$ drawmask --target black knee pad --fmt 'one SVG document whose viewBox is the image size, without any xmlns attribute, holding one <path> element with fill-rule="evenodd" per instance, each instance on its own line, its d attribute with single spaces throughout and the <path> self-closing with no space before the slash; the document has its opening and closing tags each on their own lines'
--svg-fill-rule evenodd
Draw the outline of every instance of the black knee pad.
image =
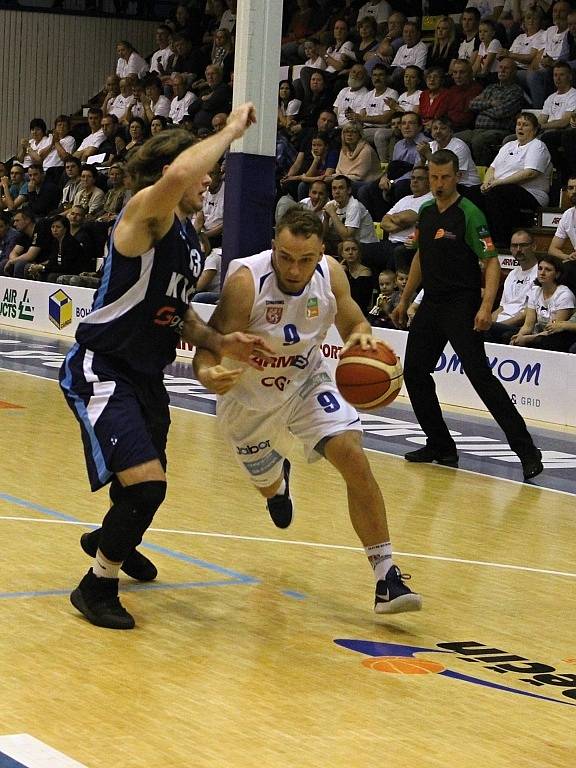
<svg viewBox="0 0 576 768">
<path fill-rule="evenodd" d="M 140 543 L 145 532 L 151 523 L 155 513 L 165 499 L 167 485 L 165 481 L 150 481 L 128 486 L 111 488 L 109 493 L 114 493 L 113 505 L 105 517 L 102 526 L 99 544 L 99 548 L 107 558 L 115 562 L 122 562 L 133 548 Z"/>
</svg>

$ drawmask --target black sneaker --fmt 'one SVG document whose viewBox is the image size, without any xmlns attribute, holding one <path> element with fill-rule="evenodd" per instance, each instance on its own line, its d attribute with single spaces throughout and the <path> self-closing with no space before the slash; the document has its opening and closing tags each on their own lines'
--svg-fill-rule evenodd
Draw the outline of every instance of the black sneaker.
<svg viewBox="0 0 576 768">
<path fill-rule="evenodd" d="M 279 494 L 267 500 L 267 507 L 270 515 L 276 527 L 283 529 L 287 528 L 291 524 L 293 515 L 293 505 L 289 493 L 289 479 L 291 467 L 290 462 L 284 458 L 283 467 L 283 473 L 286 486 L 285 490 L 283 494 Z"/>
<path fill-rule="evenodd" d="M 403 583 L 412 577 L 408 574 L 402 574 L 400 570 L 397 566 L 392 566 L 387 573 L 385 580 L 379 580 L 376 586 L 374 611 L 378 614 L 409 612 L 421 610 L 422 604 L 422 599 L 421 595 L 414 593 Z"/>
<path fill-rule="evenodd" d="M 127 575 L 136 580 L 145 582 L 154 580 L 157 576 L 157 569 L 151 561 L 137 550 L 135 548 L 127 557 L 123 563 L 121 568 Z M 101 529 L 97 529 L 90 532 L 84 533 L 81 537 L 80 541 L 83 552 L 95 558 L 98 547 Z"/>
<path fill-rule="evenodd" d="M 126 630 L 134 628 L 135 622 L 131 614 L 126 611 L 121 604 L 118 595 L 118 589 L 119 579 L 97 578 L 90 569 L 70 596 L 70 600 L 73 606 L 87 618 L 93 625 L 113 629 Z"/>
<path fill-rule="evenodd" d="M 521 458 L 524 479 L 525 481 L 535 477 L 543 471 L 542 454 L 540 450 L 535 447 L 533 452 L 527 456 Z"/>
<path fill-rule="evenodd" d="M 435 462 L 443 466 L 458 467 L 458 455 L 456 452 L 443 454 L 428 446 L 421 447 L 422 448 L 409 452 L 404 455 L 405 460 L 415 463 L 430 463 Z"/>
</svg>

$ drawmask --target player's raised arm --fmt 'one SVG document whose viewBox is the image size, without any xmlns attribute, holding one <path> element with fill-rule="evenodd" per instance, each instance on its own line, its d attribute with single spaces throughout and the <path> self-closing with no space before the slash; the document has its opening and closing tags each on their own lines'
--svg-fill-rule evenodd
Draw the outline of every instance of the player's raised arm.
<svg viewBox="0 0 576 768">
<path fill-rule="evenodd" d="M 365 318 L 360 308 L 351 296 L 349 284 L 343 269 L 334 258 L 329 257 L 331 285 L 337 304 L 337 313 L 335 319 L 335 325 L 342 338 L 344 345 L 342 352 L 359 343 L 363 349 L 376 348 L 377 341 L 372 335 L 372 327 Z"/>
<path fill-rule="evenodd" d="M 254 106 L 248 102 L 235 109 L 229 116 L 225 128 L 200 142 L 187 147 L 168 165 L 163 164 L 166 154 L 172 150 L 172 144 L 190 141 L 183 130 L 167 131 L 147 141 L 126 167 L 132 177 L 136 192 L 127 205 L 114 233 L 115 246 L 124 256 L 137 256 L 142 254 L 167 232 L 173 221 L 174 211 L 180 206 L 185 207 L 187 195 L 201 194 L 202 190 L 194 189 L 198 184 L 202 184 L 209 171 L 219 159 L 234 140 L 241 137 L 250 125 L 256 121 Z"/>
</svg>

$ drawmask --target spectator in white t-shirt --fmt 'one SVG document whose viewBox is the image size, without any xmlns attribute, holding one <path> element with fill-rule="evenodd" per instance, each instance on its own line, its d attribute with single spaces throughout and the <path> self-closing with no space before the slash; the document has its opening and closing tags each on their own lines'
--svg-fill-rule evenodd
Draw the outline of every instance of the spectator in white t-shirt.
<svg viewBox="0 0 576 768">
<path fill-rule="evenodd" d="M 165 76 L 170 74 L 170 61 L 174 54 L 171 48 L 172 31 L 169 25 L 161 24 L 156 27 L 155 40 L 158 47 L 151 57 L 149 70 L 151 74 L 155 74 L 160 77 Z"/>
<path fill-rule="evenodd" d="M 524 32 L 518 35 L 511 44 L 509 49 L 502 48 L 497 54 L 498 60 L 505 58 L 510 58 L 516 62 L 518 71 L 523 70 L 527 70 L 534 60 L 539 51 L 545 47 L 546 41 L 546 31 L 542 29 L 543 19 L 542 13 L 538 7 L 528 9 L 524 14 L 523 19 L 523 26 Z"/>
<path fill-rule="evenodd" d="M 503 9 L 504 4 L 504 0 L 468 0 L 466 8 L 474 7 L 478 9 L 482 18 L 491 18 L 497 21 Z"/>
<path fill-rule="evenodd" d="M 205 259 L 203 270 L 198 279 L 196 286 L 196 292 L 192 301 L 199 303 L 216 304 L 220 296 L 221 288 L 221 271 L 222 249 L 220 247 L 212 249 Z"/>
<path fill-rule="evenodd" d="M 388 102 L 389 98 L 397 102 L 398 92 L 388 86 L 388 68 L 382 64 L 378 64 L 373 67 L 371 77 L 374 88 L 365 94 L 360 108 L 346 113 L 349 120 L 360 122 L 363 127 L 364 138 L 375 146 L 381 161 L 385 161 L 383 154 L 385 150 L 386 142 L 392 131 L 388 126 L 391 121 L 393 113 Z"/>
<path fill-rule="evenodd" d="M 197 97 L 191 92 L 187 90 L 187 80 L 182 74 L 175 74 L 172 79 L 172 84 L 174 91 L 174 97 L 171 102 L 169 117 L 175 125 L 179 124 L 188 113 L 188 109 L 193 102 L 197 101 Z"/>
<path fill-rule="evenodd" d="M 145 93 L 146 97 L 143 102 L 145 115 L 146 120 L 151 123 L 154 117 L 159 115 L 164 117 L 168 117 L 170 113 L 171 104 L 169 99 L 162 93 L 162 84 L 159 78 L 152 76 L 148 76 L 144 82 L 145 86 Z"/>
<path fill-rule="evenodd" d="M 140 78 L 144 77 L 149 68 L 147 63 L 144 59 L 135 49 L 130 42 L 121 39 L 116 46 L 116 50 L 118 57 L 116 72 L 119 78 L 122 78 L 134 75 Z"/>
<path fill-rule="evenodd" d="M 76 145 L 76 141 L 70 133 L 70 118 L 66 115 L 58 115 L 55 119 L 54 128 L 50 137 L 51 141 L 50 145 L 38 153 L 42 159 L 43 168 L 46 173 L 48 180 L 59 181 L 64 165 L 65 158 L 73 153 Z"/>
<path fill-rule="evenodd" d="M 228 8 L 223 12 L 220 22 L 219 29 L 227 28 L 230 33 L 234 33 L 236 21 L 237 4 L 237 0 L 226 0 Z"/>
<path fill-rule="evenodd" d="M 108 105 L 107 114 L 114 114 L 122 124 L 126 124 L 128 108 L 134 103 L 134 98 L 131 79 L 127 77 L 122 77 L 119 82 L 120 92 Z"/>
<path fill-rule="evenodd" d="M 571 206 L 563 213 L 552 240 L 549 246 L 548 253 L 566 262 L 565 266 L 569 267 L 572 274 L 576 273 L 576 269 L 571 269 L 572 266 L 576 267 L 576 177 L 572 176 L 567 180 L 566 189 Z M 572 249 L 567 252 L 564 249 L 568 241 Z"/>
<path fill-rule="evenodd" d="M 347 238 L 353 238 L 362 243 L 368 243 L 377 242 L 373 221 L 368 211 L 356 198 L 352 197 L 352 183 L 347 177 L 339 175 L 333 178 L 331 182 L 332 199 L 324 205 L 324 233 L 326 252 L 336 255 L 338 242 Z"/>
<path fill-rule="evenodd" d="M 352 119 L 349 115 L 353 115 L 359 112 L 363 107 L 368 90 L 366 86 L 368 82 L 368 78 L 365 68 L 360 64 L 354 64 L 349 73 L 348 78 L 348 86 L 340 90 L 333 105 L 338 121 L 338 125 L 341 127 Z"/>
<path fill-rule="evenodd" d="M 463 60 L 470 61 L 474 52 L 478 50 L 480 43 L 479 34 L 479 23 L 481 18 L 480 13 L 477 8 L 471 7 L 464 10 L 461 16 L 461 25 L 463 38 L 459 46 L 457 60 Z"/>
<path fill-rule="evenodd" d="M 392 7 L 387 0 L 369 0 L 360 8 L 357 16 L 356 23 L 358 25 L 360 20 L 368 16 L 374 17 L 375 20 L 379 28 L 378 32 L 383 33 L 386 29 L 386 24 L 392 11 Z"/>
<path fill-rule="evenodd" d="M 564 158 L 560 150 L 562 144 L 563 134 L 570 124 L 570 118 L 576 110 L 576 90 L 572 85 L 572 69 L 568 63 L 560 61 L 555 64 L 553 70 L 553 79 L 556 91 L 545 100 L 542 111 L 538 117 L 539 122 L 542 130 L 541 139 L 549 149 L 554 167 L 559 169 L 562 165 Z"/>
<path fill-rule="evenodd" d="M 22 139 L 16 157 L 18 161 L 24 168 L 28 168 L 32 163 L 42 163 L 42 158 L 39 153 L 51 145 L 51 139 L 47 132 L 46 122 L 41 118 L 33 118 L 30 122 L 29 128 L 30 132 L 29 137 Z"/>
<path fill-rule="evenodd" d="M 212 247 L 219 247 L 222 241 L 224 210 L 224 200 L 225 186 L 222 175 L 221 166 L 218 161 L 209 172 L 211 181 L 206 191 L 203 196 L 202 208 L 196 215 L 194 221 L 194 227 L 198 233 L 203 233 L 208 239 Z"/>
<path fill-rule="evenodd" d="M 321 55 L 320 48 L 320 44 L 318 40 L 314 38 L 310 38 L 304 42 L 304 51 L 306 58 L 303 66 L 322 70 L 326 69 L 326 62 L 323 55 Z"/>
<path fill-rule="evenodd" d="M 480 45 L 477 51 L 473 55 L 471 61 L 474 78 L 483 83 L 494 83 L 497 79 L 498 64 L 497 55 L 502 49 L 502 45 L 496 36 L 496 23 L 491 19 L 485 19 L 480 22 L 479 29 Z"/>
<path fill-rule="evenodd" d="M 97 153 L 98 147 L 105 141 L 105 135 L 101 127 L 103 113 L 100 108 L 90 108 L 87 117 L 90 133 L 84 139 L 74 153 L 74 156 L 80 159 L 82 163 L 86 162 L 87 158 Z"/>
<path fill-rule="evenodd" d="M 510 246 L 511 254 L 519 264 L 508 273 L 504 282 L 502 296 L 498 308 L 492 312 L 492 324 L 490 328 L 485 334 L 485 340 L 494 343 L 508 343 L 514 332 L 524 324 L 528 296 L 532 289 L 537 276 L 537 259 L 534 238 L 527 230 L 520 229 L 515 231 L 512 235 Z"/>
<path fill-rule="evenodd" d="M 534 214 L 538 208 L 547 205 L 552 171 L 550 154 L 545 144 L 536 137 L 539 129 L 538 121 L 534 114 L 529 112 L 521 112 L 516 121 L 516 140 L 504 144 L 487 170 L 481 189 L 484 194 L 484 205 L 494 242 L 498 245 L 507 245 L 514 230 L 522 226 L 531 225 Z"/>
<path fill-rule="evenodd" d="M 394 69 L 392 77 L 391 85 L 400 91 L 403 81 L 404 70 L 409 66 L 416 66 L 423 70 L 426 65 L 428 49 L 426 44 L 420 40 L 420 29 L 416 22 L 408 21 L 404 24 L 403 31 L 403 37 L 404 43 L 397 51 L 391 64 Z"/>
</svg>

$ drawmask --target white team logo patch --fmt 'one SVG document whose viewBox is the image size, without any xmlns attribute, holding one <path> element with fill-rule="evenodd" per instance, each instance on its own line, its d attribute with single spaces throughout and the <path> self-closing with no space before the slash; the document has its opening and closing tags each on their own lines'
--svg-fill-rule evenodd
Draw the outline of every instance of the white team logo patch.
<svg viewBox="0 0 576 768">
<path fill-rule="evenodd" d="M 266 307 L 266 321 L 271 324 L 278 324 L 281 320 L 283 313 L 284 306 L 278 304 L 274 304 Z"/>
</svg>

